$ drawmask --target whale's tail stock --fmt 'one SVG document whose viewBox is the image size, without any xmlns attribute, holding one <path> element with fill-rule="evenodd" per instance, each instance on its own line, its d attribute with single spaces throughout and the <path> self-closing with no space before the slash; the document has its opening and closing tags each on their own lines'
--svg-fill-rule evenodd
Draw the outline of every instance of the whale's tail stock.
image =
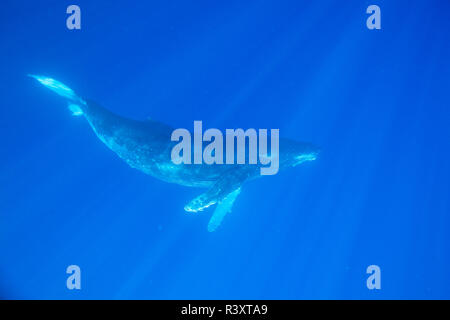
<svg viewBox="0 0 450 320">
<path fill-rule="evenodd" d="M 67 99 L 68 99 L 68 108 L 72 111 L 73 115 L 78 116 L 83 114 L 83 107 L 87 103 L 80 97 L 70 88 L 64 84 L 52 78 L 44 76 L 28 74 L 28 76 L 35 79 L 40 83 L 49 89 L 55 92 L 59 95 Z"/>
</svg>

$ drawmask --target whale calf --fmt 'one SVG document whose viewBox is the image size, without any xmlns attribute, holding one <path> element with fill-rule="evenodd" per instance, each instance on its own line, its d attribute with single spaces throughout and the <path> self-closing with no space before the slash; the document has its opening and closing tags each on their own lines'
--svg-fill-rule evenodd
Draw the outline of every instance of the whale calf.
<svg viewBox="0 0 450 320">
<path fill-rule="evenodd" d="M 62 83 L 52 78 L 38 75 L 29 75 L 43 85 L 66 99 L 70 111 L 76 116 L 81 116 L 86 119 L 99 139 L 130 166 L 161 180 L 168 182 L 191 187 L 207 188 L 206 191 L 188 203 L 184 208 L 188 212 L 196 212 L 201 211 L 213 205 L 217 206 L 208 224 L 208 231 L 215 231 L 222 221 L 226 214 L 230 212 L 244 182 L 259 177 L 261 164 L 174 164 L 171 159 L 171 150 L 177 143 L 170 140 L 174 128 L 160 122 L 152 120 L 141 121 L 129 119 L 113 113 L 92 101 L 81 97 L 70 88 Z M 280 138 L 278 159 L 280 170 L 296 166 L 302 162 L 315 160 L 319 152 L 318 148 L 311 144 Z"/>
</svg>

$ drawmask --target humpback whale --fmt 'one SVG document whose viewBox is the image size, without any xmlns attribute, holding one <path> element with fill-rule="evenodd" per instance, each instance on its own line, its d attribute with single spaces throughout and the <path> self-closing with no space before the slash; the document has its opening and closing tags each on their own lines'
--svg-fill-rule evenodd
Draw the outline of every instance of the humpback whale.
<svg viewBox="0 0 450 320">
<path fill-rule="evenodd" d="M 156 178 L 167 182 L 192 187 L 206 188 L 206 191 L 188 203 L 184 208 L 188 212 L 196 212 L 201 211 L 211 206 L 216 205 L 214 212 L 208 223 L 208 231 L 215 231 L 222 221 L 226 214 L 230 212 L 244 182 L 259 177 L 261 164 L 176 164 L 171 161 L 171 150 L 177 142 L 171 141 L 171 135 L 174 129 L 168 125 L 154 120 L 139 121 L 120 116 L 104 108 L 93 101 L 81 97 L 70 88 L 62 83 L 52 78 L 39 75 L 29 75 L 43 85 L 66 99 L 68 107 L 74 116 L 81 116 L 85 118 L 99 139 L 130 166 Z M 311 144 L 281 138 L 279 142 L 279 153 L 278 158 L 280 171 L 286 168 L 294 167 L 303 162 L 315 160 L 320 149 Z"/>
</svg>

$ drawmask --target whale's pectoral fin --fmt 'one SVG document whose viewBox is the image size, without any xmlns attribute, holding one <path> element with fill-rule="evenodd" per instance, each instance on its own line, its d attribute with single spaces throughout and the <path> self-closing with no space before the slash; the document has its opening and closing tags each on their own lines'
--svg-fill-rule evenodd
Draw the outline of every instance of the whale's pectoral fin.
<svg viewBox="0 0 450 320">
<path fill-rule="evenodd" d="M 210 206 L 220 202 L 227 196 L 234 191 L 239 188 L 240 188 L 244 181 L 248 178 L 248 174 L 244 171 L 233 168 L 222 175 L 209 190 L 195 198 L 184 207 L 185 210 L 189 212 L 196 212 L 201 211 Z"/>
<path fill-rule="evenodd" d="M 240 187 L 239 187 L 219 198 L 213 194 L 219 195 L 217 189 L 211 190 L 199 196 L 193 200 L 187 205 L 185 206 L 185 210 L 191 212 L 201 211 L 205 208 L 217 203 L 218 204 L 208 224 L 208 231 L 211 232 L 216 230 L 216 229 L 221 223 L 226 214 L 230 212 L 232 208 L 234 202 L 240 192 Z"/>
<path fill-rule="evenodd" d="M 211 232 L 215 231 L 220 224 L 227 213 L 231 212 L 232 207 L 235 200 L 239 194 L 240 192 L 240 188 L 238 188 L 226 196 L 220 201 L 211 218 L 208 224 L 208 231 Z"/>
<path fill-rule="evenodd" d="M 189 212 L 197 212 L 202 210 L 215 204 L 219 204 L 218 205 L 209 223 L 208 228 L 209 231 L 214 231 L 219 225 L 226 213 L 230 212 L 233 204 L 240 191 L 240 187 L 248 177 L 248 175 L 245 171 L 235 170 L 231 170 L 225 173 L 207 192 L 200 195 L 187 204 L 184 209 Z"/>
<path fill-rule="evenodd" d="M 209 192 L 212 190 L 208 190 L 208 192 L 206 192 L 200 195 L 188 203 L 184 208 L 185 211 L 190 212 L 195 212 L 202 211 L 206 208 L 217 203 L 217 199 L 213 192 Z"/>
</svg>

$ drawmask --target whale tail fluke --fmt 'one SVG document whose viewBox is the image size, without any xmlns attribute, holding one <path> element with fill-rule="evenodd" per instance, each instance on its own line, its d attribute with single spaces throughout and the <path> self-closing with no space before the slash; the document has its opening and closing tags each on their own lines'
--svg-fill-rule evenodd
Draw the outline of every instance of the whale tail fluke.
<svg viewBox="0 0 450 320">
<path fill-rule="evenodd" d="M 52 78 L 38 75 L 28 74 L 28 76 L 35 79 L 40 83 L 49 89 L 55 92 L 59 95 L 69 100 L 68 105 L 69 109 L 72 111 L 73 115 L 79 116 L 83 114 L 81 105 L 86 105 L 86 102 L 80 97 L 70 88 L 64 84 Z"/>
</svg>

